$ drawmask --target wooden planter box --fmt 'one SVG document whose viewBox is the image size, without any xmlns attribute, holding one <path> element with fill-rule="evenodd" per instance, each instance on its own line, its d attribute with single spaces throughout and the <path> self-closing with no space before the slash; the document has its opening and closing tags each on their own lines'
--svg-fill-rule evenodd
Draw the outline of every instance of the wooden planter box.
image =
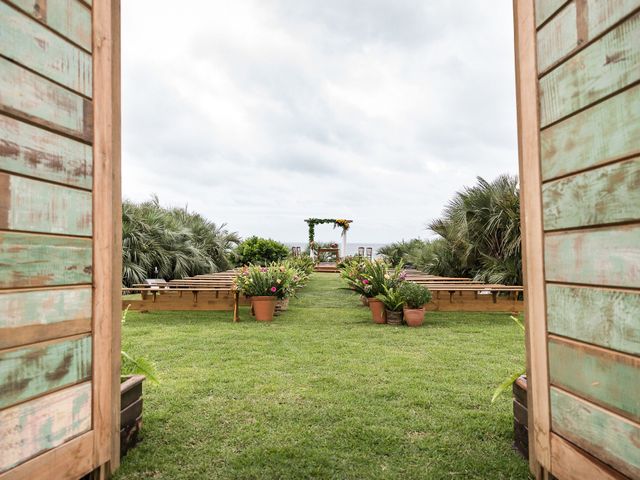
<svg viewBox="0 0 640 480">
<path fill-rule="evenodd" d="M 513 385 L 513 403 L 514 425 L 514 447 L 524 458 L 528 459 L 529 454 L 528 449 L 528 419 L 527 396 L 527 378 L 523 375 L 516 380 Z"/>
<path fill-rule="evenodd" d="M 121 386 L 121 419 L 120 442 L 120 458 L 124 457 L 129 449 L 133 448 L 138 443 L 138 434 L 142 425 L 142 411 L 143 407 L 142 386 L 145 377 L 142 375 L 133 375 L 131 376 L 122 377 Z"/>
</svg>

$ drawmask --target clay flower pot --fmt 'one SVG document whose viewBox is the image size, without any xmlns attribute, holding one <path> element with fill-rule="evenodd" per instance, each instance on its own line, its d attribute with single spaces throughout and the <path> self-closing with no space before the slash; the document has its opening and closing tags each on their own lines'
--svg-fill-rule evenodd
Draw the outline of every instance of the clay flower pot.
<svg viewBox="0 0 640 480">
<path fill-rule="evenodd" d="M 255 296 L 251 298 L 252 304 L 252 310 L 254 314 L 257 321 L 272 321 L 274 314 L 275 310 L 276 300 L 277 300 L 275 296 Z"/>
<path fill-rule="evenodd" d="M 401 311 L 396 311 L 386 310 L 386 320 L 387 324 L 392 325 L 401 325 L 402 323 L 403 312 Z"/>
<path fill-rule="evenodd" d="M 369 298 L 368 303 L 372 316 L 374 323 L 381 324 L 386 323 L 385 308 L 382 302 L 375 298 Z"/>
<path fill-rule="evenodd" d="M 410 327 L 418 327 L 422 325 L 424 320 L 425 308 L 415 309 L 410 309 L 404 308 L 404 320 L 406 324 Z"/>
</svg>

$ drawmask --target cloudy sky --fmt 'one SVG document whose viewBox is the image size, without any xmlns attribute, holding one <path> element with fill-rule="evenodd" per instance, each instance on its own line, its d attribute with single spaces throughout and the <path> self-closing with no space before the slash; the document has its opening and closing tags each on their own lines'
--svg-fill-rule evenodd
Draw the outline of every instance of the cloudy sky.
<svg viewBox="0 0 640 480">
<path fill-rule="evenodd" d="M 353 218 L 350 241 L 375 243 L 430 236 L 424 225 L 437 216 L 453 193 L 480 175 L 490 180 L 502 172 L 517 172 L 512 19 L 511 0 L 227 0 L 123 0 L 123 189 L 125 198 L 142 201 L 155 192 L 163 204 L 187 206 L 245 236 L 256 234 L 284 241 L 305 241 L 307 233 L 304 217 Z M 327 225 L 316 230 L 318 240 L 338 240 L 339 233 Z"/>
</svg>

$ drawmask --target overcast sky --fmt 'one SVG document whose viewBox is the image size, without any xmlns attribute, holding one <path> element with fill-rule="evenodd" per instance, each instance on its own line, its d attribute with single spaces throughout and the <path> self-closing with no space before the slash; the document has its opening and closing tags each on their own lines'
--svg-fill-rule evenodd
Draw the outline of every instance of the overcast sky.
<svg viewBox="0 0 640 480">
<path fill-rule="evenodd" d="M 166 205 L 187 206 L 245 236 L 256 234 L 284 241 L 306 241 L 306 217 L 353 218 L 349 241 L 374 243 L 429 236 L 425 225 L 440 214 L 447 200 L 464 185 L 472 185 L 479 174 L 490 180 L 502 172 L 517 173 L 517 149 L 511 0 L 129 0 L 122 1 L 123 77 L 123 190 L 125 198 L 142 201 L 155 192 Z M 339 240 L 339 232 L 325 225 L 317 229 L 318 240 Z"/>
</svg>

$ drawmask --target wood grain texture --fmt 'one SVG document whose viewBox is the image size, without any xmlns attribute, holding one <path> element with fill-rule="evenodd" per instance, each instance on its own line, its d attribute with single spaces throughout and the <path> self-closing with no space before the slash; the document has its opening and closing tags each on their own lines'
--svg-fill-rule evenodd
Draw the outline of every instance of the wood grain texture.
<svg viewBox="0 0 640 480">
<path fill-rule="evenodd" d="M 0 449 L 3 453 L 0 457 L 0 472 L 5 471 L 41 453 L 60 445 L 74 437 L 88 431 L 91 427 L 91 383 L 88 382 L 70 387 L 13 407 L 0 411 Z"/>
<path fill-rule="evenodd" d="M 81 284 L 92 283 L 92 243 L 90 239 L 71 238 L 9 232 L 0 232 L 0 288 L 30 287 Z"/>
<path fill-rule="evenodd" d="M 92 236 L 92 197 L 91 192 L 61 186 L 0 172 L 0 229 L 84 236 Z"/>
<path fill-rule="evenodd" d="M 538 71 L 541 72 L 547 69 L 578 46 L 577 16 L 575 0 L 568 4 L 537 33 L 537 51 Z"/>
<path fill-rule="evenodd" d="M 50 341 L 29 346 L 0 352 L 0 409 L 5 408 L 28 399 L 40 396 L 55 389 L 88 380 L 91 376 L 91 336 L 85 336 L 68 339 Z"/>
<path fill-rule="evenodd" d="M 589 0 L 588 3 L 587 13 L 589 33 L 589 38 L 594 38 L 640 7 L 640 0 Z"/>
<path fill-rule="evenodd" d="M 640 225 L 632 225 L 580 231 L 547 234 L 545 238 L 545 268 L 547 280 L 562 283 L 574 283 L 616 287 L 637 287 L 640 282 Z"/>
<path fill-rule="evenodd" d="M 86 287 L 68 289 L 53 289 L 0 293 L 0 349 L 8 348 L 82 333 L 91 332 L 91 287 Z"/>
<path fill-rule="evenodd" d="M 578 342 L 556 338 L 551 338 L 549 342 L 549 366 L 551 383 L 603 407 L 617 412 L 625 417 L 638 422 L 640 418 L 640 358 L 603 349 Z"/>
<path fill-rule="evenodd" d="M 66 41 L 46 28 L 38 22 L 0 1 L 0 18 L 2 18 L 2 29 L 0 29 L 0 52 L 5 56 L 54 81 L 88 97 L 92 96 L 92 63 L 91 54 Z"/>
<path fill-rule="evenodd" d="M 557 435 L 551 434 L 551 441 L 553 473 L 554 477 L 566 480 L 585 480 L 589 479 L 608 480 L 628 480 L 628 477 L 622 475 L 584 451 L 578 448 Z"/>
<path fill-rule="evenodd" d="M 561 8 L 563 4 L 567 3 L 567 0 L 535 0 L 535 22 L 537 27 L 542 24 Z"/>
<path fill-rule="evenodd" d="M 544 226 L 546 230 L 553 230 L 631 221 L 640 218 L 640 156 L 636 158 L 613 164 L 544 184 L 542 188 L 543 192 Z"/>
<path fill-rule="evenodd" d="M 0 114 L 0 170 L 11 172 L 86 189 L 92 189 L 92 149 L 87 145 L 30 125 Z"/>
<path fill-rule="evenodd" d="M 540 81 L 540 114 L 541 128 L 590 105 L 640 79 L 640 50 L 637 46 L 640 42 L 640 15 L 635 15 L 628 20 L 595 42 L 543 77 Z"/>
<path fill-rule="evenodd" d="M 564 285 L 547 284 L 547 319 L 549 332 L 552 333 L 627 353 L 640 355 L 640 293 L 636 292 L 597 288 L 562 286 Z"/>
<path fill-rule="evenodd" d="M 21 9 L 32 17 L 73 42 L 90 51 L 92 47 L 91 30 L 91 11 L 86 5 L 77 0 L 6 0 L 8 1 Z"/>
<path fill-rule="evenodd" d="M 556 388 L 552 386 L 550 393 L 553 431 L 570 441 L 594 456 L 632 478 L 640 478 L 640 428 L 637 424 L 605 410 Z"/>
<path fill-rule="evenodd" d="M 3 58 L 0 58 L 0 110 L 49 128 L 78 138 L 88 142 L 92 141 L 92 102 L 62 87 Z"/>
<path fill-rule="evenodd" d="M 640 86 L 628 90 L 541 132 L 541 158 L 543 179 L 548 180 L 556 177 L 603 164 L 617 158 L 621 158 L 635 154 L 640 154 Z"/>
</svg>

